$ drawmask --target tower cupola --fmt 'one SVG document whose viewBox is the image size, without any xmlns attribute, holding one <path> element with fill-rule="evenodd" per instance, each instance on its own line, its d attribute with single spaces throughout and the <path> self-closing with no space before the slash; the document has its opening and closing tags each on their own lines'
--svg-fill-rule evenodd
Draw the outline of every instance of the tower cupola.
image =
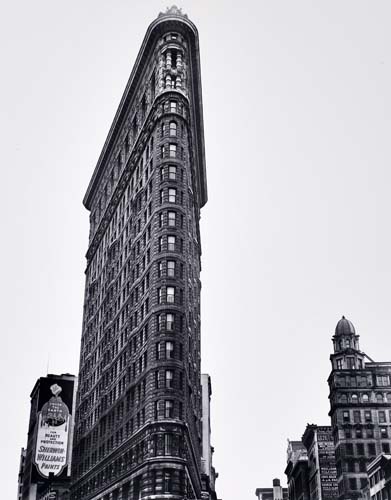
<svg viewBox="0 0 391 500">
<path fill-rule="evenodd" d="M 359 349 L 359 335 L 357 335 L 353 323 L 343 316 L 338 322 L 335 329 L 335 334 L 332 339 L 333 340 L 334 352 L 331 358 L 334 369 L 355 369 L 363 367 L 364 355 Z"/>
</svg>

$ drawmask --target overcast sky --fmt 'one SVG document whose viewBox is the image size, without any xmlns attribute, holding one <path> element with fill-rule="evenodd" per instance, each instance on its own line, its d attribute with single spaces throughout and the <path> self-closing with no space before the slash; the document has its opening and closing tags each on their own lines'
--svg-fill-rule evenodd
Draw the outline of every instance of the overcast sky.
<svg viewBox="0 0 391 500">
<path fill-rule="evenodd" d="M 329 424 L 327 380 L 334 328 L 342 313 L 352 320 L 361 338 L 361 348 L 376 360 L 391 360 L 391 324 L 390 293 L 391 275 L 390 200 L 391 62 L 390 1 L 331 0 L 325 1 L 281 0 L 183 0 L 179 5 L 198 26 L 200 38 L 209 201 L 202 213 L 202 369 L 213 377 L 212 426 L 218 494 L 223 500 L 252 499 L 257 487 L 270 487 L 275 476 L 285 484 L 286 439 L 300 439 L 307 423 Z M 2 500 L 16 498 L 19 449 L 26 444 L 30 392 L 37 378 L 49 373 L 77 372 L 81 331 L 85 260 L 88 236 L 88 214 L 81 202 L 148 25 L 169 4 L 159 1 L 137 2 L 130 0 L 2 1 L 0 21 L 1 197 L 1 295 L 2 343 L 0 353 L 0 384 L 2 407 L 0 418 L 0 460 Z"/>
</svg>

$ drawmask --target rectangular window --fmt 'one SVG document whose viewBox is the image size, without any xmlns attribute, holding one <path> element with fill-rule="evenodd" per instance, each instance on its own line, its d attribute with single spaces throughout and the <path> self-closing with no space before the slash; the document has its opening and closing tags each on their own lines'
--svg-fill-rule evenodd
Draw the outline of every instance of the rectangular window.
<svg viewBox="0 0 391 500">
<path fill-rule="evenodd" d="M 174 303 L 175 301 L 175 287 L 167 287 L 166 292 L 167 296 L 166 301 L 167 299 L 167 303 Z"/>
<path fill-rule="evenodd" d="M 379 374 L 376 378 L 376 384 L 379 386 L 386 386 L 390 385 L 389 375 L 383 375 L 379 376 Z"/>
<path fill-rule="evenodd" d="M 167 455 L 172 455 L 172 435 L 170 434 L 165 434 L 164 437 L 164 454 Z"/>
<path fill-rule="evenodd" d="M 389 454 L 390 452 L 390 444 L 386 442 L 383 442 L 382 445 L 382 449 L 383 453 Z"/>
<path fill-rule="evenodd" d="M 177 112 L 177 102 L 175 101 L 170 101 L 170 112 Z"/>
<path fill-rule="evenodd" d="M 343 411 L 343 420 L 344 422 L 348 422 L 350 421 L 349 412 L 350 411 Z"/>
<path fill-rule="evenodd" d="M 167 313 L 166 318 L 166 329 L 169 331 L 173 331 L 174 329 L 174 314 L 170 313 Z"/>
<path fill-rule="evenodd" d="M 365 422 L 372 422 L 372 417 L 371 412 L 372 411 L 368 410 L 364 412 L 365 420 Z"/>
<path fill-rule="evenodd" d="M 168 247 L 168 251 L 175 251 L 176 243 L 176 237 L 174 236 L 168 236 L 167 239 Z"/>
<path fill-rule="evenodd" d="M 163 300 L 163 296 L 162 289 L 160 288 L 158 288 L 158 303 L 161 304 L 162 304 Z"/>
<path fill-rule="evenodd" d="M 174 356 L 174 343 L 170 341 L 167 341 L 165 344 L 166 355 L 166 359 L 172 359 Z"/>
<path fill-rule="evenodd" d="M 166 400 L 165 403 L 165 418 L 173 418 L 173 402 L 170 400 Z"/>
<path fill-rule="evenodd" d="M 171 180 L 176 180 L 177 167 L 174 165 L 169 165 L 168 168 L 168 178 Z"/>
<path fill-rule="evenodd" d="M 379 419 L 379 423 L 384 423 L 386 422 L 386 418 L 385 411 L 379 411 L 378 413 Z"/>
<path fill-rule="evenodd" d="M 369 456 L 376 456 L 376 447 L 375 443 L 369 443 L 368 446 L 368 452 Z"/>
<path fill-rule="evenodd" d="M 177 145 L 175 144 L 170 143 L 169 146 L 169 157 L 172 158 L 176 158 L 177 156 Z"/>
<path fill-rule="evenodd" d="M 177 226 L 176 225 L 176 212 L 169 211 L 168 214 L 168 226 L 173 227 Z"/>
<path fill-rule="evenodd" d="M 346 452 L 348 455 L 352 455 L 354 454 L 353 449 L 353 444 L 351 443 L 347 443 L 346 446 Z"/>
<path fill-rule="evenodd" d="M 176 203 L 177 193 L 175 188 L 169 188 L 168 191 L 168 201 L 171 203 Z"/>
<path fill-rule="evenodd" d="M 167 261 L 167 276 L 170 277 L 175 277 L 175 261 Z"/>
<path fill-rule="evenodd" d="M 169 124 L 169 135 L 172 137 L 176 137 L 177 135 L 177 123 L 175 121 L 171 121 Z"/>
<path fill-rule="evenodd" d="M 359 410 L 355 410 L 353 411 L 354 423 L 360 423 L 361 421 L 361 412 Z"/>
<path fill-rule="evenodd" d="M 166 370 L 165 375 L 165 384 L 166 388 L 173 388 L 173 371 L 171 370 Z"/>
<path fill-rule="evenodd" d="M 362 443 L 358 443 L 357 446 L 357 451 L 358 455 L 364 455 L 364 444 Z"/>
<path fill-rule="evenodd" d="M 380 427 L 380 435 L 382 439 L 386 438 L 388 437 L 387 428 L 388 427 Z"/>
</svg>

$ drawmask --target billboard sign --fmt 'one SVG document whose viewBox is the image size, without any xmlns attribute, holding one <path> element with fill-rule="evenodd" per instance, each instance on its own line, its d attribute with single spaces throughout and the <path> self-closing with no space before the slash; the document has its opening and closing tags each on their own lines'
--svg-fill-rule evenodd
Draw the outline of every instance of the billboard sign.
<svg viewBox="0 0 391 500">
<path fill-rule="evenodd" d="M 71 415 L 69 407 L 63 400 L 61 396 L 63 389 L 61 380 L 57 380 L 56 383 L 52 384 L 47 388 L 51 391 L 46 391 L 46 395 L 37 416 L 36 433 L 36 445 L 33 458 L 36 468 L 40 475 L 47 479 L 52 472 L 54 477 L 61 475 L 68 463 L 68 456 L 69 452 L 68 447 L 70 439 Z"/>
</svg>

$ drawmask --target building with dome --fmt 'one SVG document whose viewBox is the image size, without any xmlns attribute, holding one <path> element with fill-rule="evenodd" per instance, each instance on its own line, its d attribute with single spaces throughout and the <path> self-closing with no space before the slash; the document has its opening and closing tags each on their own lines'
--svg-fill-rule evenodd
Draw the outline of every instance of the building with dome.
<svg viewBox="0 0 391 500">
<path fill-rule="evenodd" d="M 377 456 L 382 453 L 390 454 L 391 444 L 391 362 L 375 362 L 366 354 L 360 350 L 359 337 L 352 322 L 343 316 L 337 324 L 333 340 L 333 352 L 330 357 L 332 368 L 328 381 L 329 385 L 330 415 L 335 448 L 339 500 L 354 500 L 362 497 L 362 491 L 368 484 L 367 465 Z"/>
<path fill-rule="evenodd" d="M 203 438 L 201 366 L 200 273 L 201 265 L 200 213 L 207 200 L 199 42 L 197 28 L 179 8 L 172 7 L 157 17 L 149 26 L 86 193 L 83 203 L 90 213 L 90 234 L 88 247 L 77 403 L 74 438 L 71 500 L 215 499 L 214 477 L 206 477 L 213 471 L 209 435 Z M 205 419 L 210 397 L 209 392 L 204 398 Z"/>
</svg>

